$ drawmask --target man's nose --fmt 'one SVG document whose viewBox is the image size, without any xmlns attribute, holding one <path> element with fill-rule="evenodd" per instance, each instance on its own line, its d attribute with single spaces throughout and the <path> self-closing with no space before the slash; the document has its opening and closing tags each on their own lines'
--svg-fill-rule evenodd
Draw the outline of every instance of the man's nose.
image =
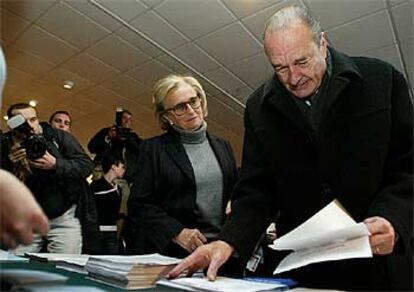
<svg viewBox="0 0 414 292">
<path fill-rule="evenodd" d="M 297 86 L 301 78 L 301 75 L 300 70 L 294 67 L 293 67 L 289 69 L 289 84 L 293 86 Z"/>
<path fill-rule="evenodd" d="M 35 133 L 35 128 L 33 124 L 29 122 L 28 123 L 29 125 L 32 133 Z"/>
</svg>

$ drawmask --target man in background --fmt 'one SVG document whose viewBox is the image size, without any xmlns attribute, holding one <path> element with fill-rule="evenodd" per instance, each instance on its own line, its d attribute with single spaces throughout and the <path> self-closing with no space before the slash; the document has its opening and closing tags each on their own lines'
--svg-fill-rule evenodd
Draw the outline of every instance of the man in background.
<svg viewBox="0 0 414 292">
<path fill-rule="evenodd" d="M 54 128 L 62 130 L 70 133 L 72 121 L 70 114 L 67 111 L 61 110 L 58 111 L 56 111 L 50 116 L 49 120 L 49 124 Z"/>
<path fill-rule="evenodd" d="M 103 156 L 109 154 L 115 156 L 124 160 L 126 164 L 126 169 L 125 178 L 130 184 L 134 173 L 136 172 L 138 166 L 137 161 L 139 153 L 139 147 L 141 140 L 139 136 L 132 129 L 133 116 L 127 109 L 118 109 L 116 113 L 116 124 L 112 126 L 104 128 L 97 132 L 88 144 L 88 148 L 91 153 L 95 154 L 94 163 L 99 167 Z"/>
<path fill-rule="evenodd" d="M 45 237 L 36 236 L 30 246 L 21 246 L 13 251 L 17 254 L 23 254 L 27 252 L 39 252 L 46 242 L 48 252 L 59 253 L 80 253 L 82 245 L 81 229 L 79 221 L 75 216 L 76 204 L 80 195 L 84 190 L 84 180 L 92 171 L 93 163 L 73 136 L 67 132 L 55 130 L 47 123 L 40 124 L 37 115 L 36 109 L 25 103 L 18 103 L 10 106 L 7 112 L 10 122 L 15 116 L 25 122 L 5 134 L 6 139 L 2 140 L 2 152 L 1 167 L 12 172 L 32 191 L 36 199 L 50 220 L 50 229 Z M 36 140 L 36 146 L 27 142 Z"/>
<path fill-rule="evenodd" d="M 276 74 L 249 96 L 245 113 L 245 133 L 241 177 L 234 190 L 231 214 L 216 242 L 201 246 L 170 273 L 171 278 L 186 270 L 191 274 L 201 268 L 208 268 L 207 276 L 214 280 L 218 269 L 236 251 L 243 261 L 247 261 L 258 239 L 268 224 L 280 213 L 276 223 L 278 236 L 282 236 L 299 225 L 336 198 L 358 223 L 363 221 L 370 233 L 369 237 L 373 258 L 350 259 L 312 264 L 277 276 L 296 279 L 300 286 L 346 290 L 412 290 L 413 188 L 413 107 L 403 75 L 390 65 L 377 59 L 347 56 L 328 46 L 325 34 L 316 20 L 303 7 L 292 6 L 280 9 L 267 22 L 264 35 L 264 49 Z"/>
<path fill-rule="evenodd" d="M 34 234 L 45 235 L 48 231 L 49 227 L 47 218 L 27 187 L 14 176 L 10 173 L 4 170 L 0 169 L 0 247 L 13 248 L 20 244 L 30 244 L 33 240 Z M 6 65 L 2 49 L 0 48 L 0 107 L 2 102 L 2 97 L 3 87 L 6 80 Z M 6 139 L 1 132 L 0 133 L 0 140 Z"/>
<path fill-rule="evenodd" d="M 137 173 L 138 167 L 139 146 L 140 146 L 142 139 L 132 130 L 133 117 L 131 112 L 125 109 L 118 108 L 115 117 L 115 125 L 101 129 L 90 141 L 88 144 L 88 148 L 91 153 L 95 155 L 94 161 L 95 165 L 94 180 L 99 179 L 103 174 L 101 162 L 102 158 L 106 155 L 111 155 L 123 160 L 125 163 L 125 173 L 123 179 L 117 179 L 117 183 L 122 190 L 121 213 L 127 214 L 127 202 L 129 197 L 131 184 L 132 184 L 134 175 Z"/>
</svg>

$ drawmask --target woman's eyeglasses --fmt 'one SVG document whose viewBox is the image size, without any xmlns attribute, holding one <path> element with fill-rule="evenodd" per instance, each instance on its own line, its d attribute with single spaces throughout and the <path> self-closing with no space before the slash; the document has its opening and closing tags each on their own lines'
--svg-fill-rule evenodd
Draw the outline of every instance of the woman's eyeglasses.
<svg viewBox="0 0 414 292">
<path fill-rule="evenodd" d="M 181 116 L 185 114 L 188 110 L 188 106 L 189 104 L 192 109 L 196 109 L 200 107 L 201 105 L 201 101 L 200 97 L 196 96 L 197 97 L 191 97 L 187 102 L 183 102 L 178 104 L 171 108 L 165 109 L 165 111 L 171 111 L 177 116 Z"/>
</svg>

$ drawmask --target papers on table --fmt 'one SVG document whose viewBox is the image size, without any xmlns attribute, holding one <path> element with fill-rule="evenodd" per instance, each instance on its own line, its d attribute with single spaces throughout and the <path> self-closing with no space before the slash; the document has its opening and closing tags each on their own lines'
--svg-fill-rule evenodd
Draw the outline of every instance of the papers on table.
<svg viewBox="0 0 414 292">
<path fill-rule="evenodd" d="M 18 256 L 15 255 L 10 253 L 7 251 L 0 249 L 0 263 L 13 262 L 28 262 L 29 260 L 29 259 Z"/>
<path fill-rule="evenodd" d="M 55 264 L 57 269 L 58 268 L 83 274 L 87 274 L 87 272 L 84 268 L 90 256 L 85 254 L 71 254 L 49 253 L 26 253 L 25 255 L 30 258 L 35 260 L 42 261 L 51 262 Z"/>
<path fill-rule="evenodd" d="M 217 277 L 215 281 L 210 281 L 204 277 L 192 277 L 190 278 L 185 277 L 181 278 L 170 280 L 163 279 L 158 281 L 157 284 L 158 285 L 166 286 L 189 291 L 205 291 L 228 292 L 237 292 L 274 291 L 278 291 L 287 290 L 288 286 L 284 284 L 278 283 L 267 283 L 251 281 L 240 279 L 236 279 L 224 277 Z"/>
<path fill-rule="evenodd" d="M 182 260 L 180 259 L 163 256 L 159 254 L 148 254 L 150 255 L 128 256 L 91 256 L 88 261 L 85 267 L 89 274 L 90 279 L 110 285 L 126 289 L 134 289 L 151 287 L 155 285 L 156 280 L 164 276 L 177 264 Z"/>
<path fill-rule="evenodd" d="M 357 223 L 347 214 L 336 200 L 329 204 L 297 228 L 285 235 L 275 240 L 270 247 L 276 250 L 292 250 L 295 251 L 283 259 L 275 270 L 274 274 L 280 273 L 313 263 L 352 258 L 356 258 L 373 257 L 368 238 L 369 232 L 364 223 Z"/>
</svg>

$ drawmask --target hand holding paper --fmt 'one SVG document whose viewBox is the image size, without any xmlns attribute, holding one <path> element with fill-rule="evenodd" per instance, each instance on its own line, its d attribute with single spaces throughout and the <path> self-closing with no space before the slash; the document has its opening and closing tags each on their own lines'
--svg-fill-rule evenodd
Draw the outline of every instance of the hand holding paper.
<svg viewBox="0 0 414 292">
<path fill-rule="evenodd" d="M 277 250 L 293 250 L 295 251 L 282 260 L 274 272 L 276 274 L 283 272 L 313 263 L 351 258 L 355 258 L 372 257 L 372 254 L 369 241 L 369 232 L 364 223 L 356 223 L 339 205 L 338 201 L 333 201 L 301 225 L 289 233 L 274 241 L 270 247 Z"/>
</svg>

